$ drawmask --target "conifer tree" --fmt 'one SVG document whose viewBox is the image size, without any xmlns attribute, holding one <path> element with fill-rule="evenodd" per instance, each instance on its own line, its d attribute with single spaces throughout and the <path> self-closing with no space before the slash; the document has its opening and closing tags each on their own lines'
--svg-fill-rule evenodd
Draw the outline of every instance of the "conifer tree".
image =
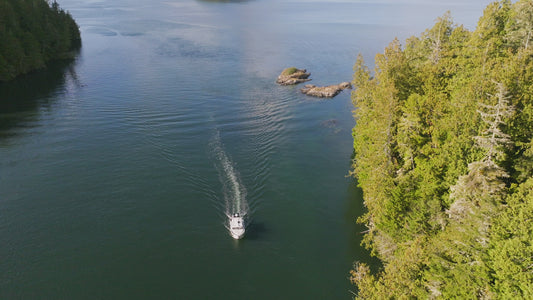
<svg viewBox="0 0 533 300">
<path fill-rule="evenodd" d="M 70 14 L 59 8 L 58 3 L 54 1 L 50 4 L 45 0 L 0 0 L 0 81 L 10 80 L 19 75 L 44 67 L 52 60 L 74 57 L 73 50 L 80 46 L 81 41 L 79 29 L 77 25 Z"/>
<path fill-rule="evenodd" d="M 530 43 L 533 38 L 533 2 L 529 0 L 521 0 L 513 5 L 513 11 L 512 9 L 513 17 L 509 21 L 508 26 L 508 32 L 507 37 L 508 41 L 511 45 L 515 45 L 519 47 L 522 47 L 527 50 L 531 47 Z"/>
<path fill-rule="evenodd" d="M 531 298 L 533 270 L 533 203 L 532 199 L 533 151 L 533 63 L 528 35 L 528 11 L 531 1 L 512 2 L 505 0 L 488 5 L 474 33 L 454 24 L 448 14 L 440 18 L 435 25 L 420 36 L 408 39 L 404 50 L 396 40 L 381 55 L 376 55 L 376 68 L 372 74 L 359 57 L 355 67 L 353 101 L 356 108 L 356 126 L 353 131 L 355 156 L 353 171 L 363 192 L 368 213 L 359 220 L 369 227 L 363 241 L 383 263 L 383 267 L 375 273 L 366 264 L 356 263 L 350 277 L 359 289 L 358 298 L 372 299 L 419 298 L 466 299 Z"/>
</svg>

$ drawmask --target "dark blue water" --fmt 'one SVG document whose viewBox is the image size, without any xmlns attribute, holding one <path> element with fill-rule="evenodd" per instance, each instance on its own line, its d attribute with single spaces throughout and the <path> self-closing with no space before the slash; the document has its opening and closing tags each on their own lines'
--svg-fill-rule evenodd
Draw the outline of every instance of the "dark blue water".
<svg viewBox="0 0 533 300">
<path fill-rule="evenodd" d="M 301 94 L 298 87 L 277 86 L 274 81 L 283 68 L 293 66 L 309 70 L 314 84 L 323 85 L 352 80 L 352 67 L 359 52 L 370 62 L 396 36 L 402 39 L 420 33 L 448 9 L 457 21 L 472 29 L 487 1 L 462 2 L 426 1 L 327 1 L 295 0 L 215 1 L 63 0 L 60 5 L 71 12 L 81 27 L 83 46 L 75 62 L 54 64 L 49 68 L 0 86 L 0 299 L 348 299 L 353 288 L 346 278 L 354 260 L 369 261 L 368 253 L 359 246 L 361 228 L 354 222 L 362 212 L 362 199 L 353 179 L 347 178 L 352 151 L 351 129 L 354 125 L 349 90 L 330 100 L 310 98 Z M 244 240 L 234 241 L 225 228 L 227 207 L 241 207 L 249 213 L 251 222 Z"/>
</svg>

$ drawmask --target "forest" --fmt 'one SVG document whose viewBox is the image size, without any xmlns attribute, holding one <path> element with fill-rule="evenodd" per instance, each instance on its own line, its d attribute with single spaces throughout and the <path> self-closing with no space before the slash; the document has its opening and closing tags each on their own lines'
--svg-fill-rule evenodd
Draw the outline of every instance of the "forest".
<svg viewBox="0 0 533 300">
<path fill-rule="evenodd" d="M 374 69 L 370 70 L 360 55 L 355 65 L 353 82 L 356 89 L 352 94 L 356 124 L 353 131 L 355 153 L 352 172 L 363 192 L 366 212 L 358 221 L 367 226 L 362 243 L 381 261 L 381 267 L 355 262 L 349 278 L 356 287 L 356 299 L 394 299 L 398 298 L 445 299 L 533 299 L 533 0 L 521 0 L 514 3 L 504 0 L 487 5 L 473 32 L 454 23 L 449 12 L 437 19 L 435 25 L 419 36 L 407 39 L 403 45 L 397 40 L 392 41 L 382 54 L 376 55 Z"/>
<path fill-rule="evenodd" d="M 0 0 L 0 81 L 10 80 L 21 74 L 27 73 L 33 70 L 45 67 L 50 60 L 70 58 L 74 56 L 73 51 L 81 46 L 81 39 L 79 29 L 71 15 L 60 8 L 57 2 L 50 2 L 43 0 Z"/>
</svg>

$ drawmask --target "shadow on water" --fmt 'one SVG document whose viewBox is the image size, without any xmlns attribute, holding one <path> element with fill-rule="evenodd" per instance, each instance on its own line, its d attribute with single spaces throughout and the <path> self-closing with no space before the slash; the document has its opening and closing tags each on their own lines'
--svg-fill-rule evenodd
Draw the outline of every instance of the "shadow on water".
<svg viewBox="0 0 533 300">
<path fill-rule="evenodd" d="M 370 254 L 370 250 L 364 248 L 361 244 L 364 236 L 368 229 L 364 224 L 361 224 L 357 221 L 367 210 L 364 205 L 362 189 L 357 186 L 357 182 L 354 180 L 348 187 L 348 196 L 347 207 L 345 215 L 346 218 L 350 227 L 349 244 L 351 248 L 350 252 L 351 252 L 354 258 L 354 263 L 359 262 L 368 264 L 373 270 L 377 270 L 383 266 L 380 260 Z"/>
<path fill-rule="evenodd" d="M 31 122 L 39 118 L 39 111 L 49 108 L 55 100 L 53 96 L 63 89 L 67 80 L 71 80 L 77 85 L 79 85 L 75 69 L 76 62 L 76 58 L 73 59 L 55 61 L 50 63 L 48 67 L 25 75 L 20 76 L 10 81 L 4 82 L 0 82 L 0 140 L 16 135 L 18 133 L 14 129 L 27 126 Z M 80 54 L 78 50 L 76 57 Z"/>
<path fill-rule="evenodd" d="M 254 221 L 246 227 L 246 233 L 244 238 L 247 240 L 259 240 L 265 236 L 268 232 L 268 229 L 264 222 L 260 222 Z"/>
</svg>

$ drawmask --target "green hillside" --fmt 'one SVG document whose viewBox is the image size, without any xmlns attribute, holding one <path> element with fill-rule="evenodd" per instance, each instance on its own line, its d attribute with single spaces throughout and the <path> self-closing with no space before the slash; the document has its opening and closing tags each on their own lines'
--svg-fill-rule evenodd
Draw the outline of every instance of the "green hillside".
<svg viewBox="0 0 533 300">
<path fill-rule="evenodd" d="M 452 23 L 450 15 L 446 14 L 420 36 L 409 38 L 402 46 L 397 39 L 375 58 L 375 70 L 369 71 L 360 56 L 355 66 L 353 99 L 357 124 L 353 131 L 355 154 L 353 171 L 363 191 L 367 212 L 359 221 L 369 227 L 363 242 L 382 262 L 383 266 L 375 270 L 362 263 L 355 263 L 350 279 L 358 288 L 358 298 L 373 299 L 420 298 L 425 299 L 533 299 L 533 1 L 522 0 L 515 3 L 508 1 L 495 2 L 487 7 L 474 32 Z"/>
<path fill-rule="evenodd" d="M 45 66 L 51 60 L 72 57 L 72 51 L 79 46 L 81 42 L 80 33 L 77 25 L 69 13 L 61 9 L 55 1 L 50 3 L 44 0 L 0 0 L 0 81 L 10 80 L 17 76 Z"/>
</svg>

